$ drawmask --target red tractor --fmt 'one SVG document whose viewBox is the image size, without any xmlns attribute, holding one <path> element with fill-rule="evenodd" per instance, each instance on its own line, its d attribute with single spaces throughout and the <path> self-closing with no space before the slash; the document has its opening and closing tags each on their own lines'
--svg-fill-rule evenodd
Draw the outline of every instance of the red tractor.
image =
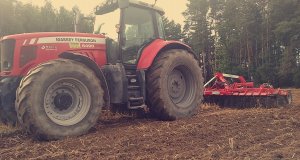
<svg viewBox="0 0 300 160">
<path fill-rule="evenodd" d="M 105 15 L 117 11 L 119 12 L 114 18 L 121 17 L 117 25 L 117 39 L 112 39 L 102 34 L 66 33 L 32 33 L 6 36 L 1 39 L 1 43 L 0 116 L 2 122 L 8 124 L 19 124 L 30 134 L 39 139 L 60 139 L 67 136 L 77 136 L 86 133 L 97 121 L 103 108 L 110 106 L 117 106 L 133 110 L 149 107 L 151 114 L 162 120 L 173 120 L 194 115 L 202 100 L 203 92 L 203 83 L 202 72 L 197 62 L 196 56 L 190 47 L 178 41 L 164 41 L 164 32 L 161 18 L 164 13 L 160 8 L 140 2 L 129 0 L 111 0 L 103 5 L 96 7 L 96 15 Z M 111 25 L 110 29 L 115 27 Z"/>
</svg>

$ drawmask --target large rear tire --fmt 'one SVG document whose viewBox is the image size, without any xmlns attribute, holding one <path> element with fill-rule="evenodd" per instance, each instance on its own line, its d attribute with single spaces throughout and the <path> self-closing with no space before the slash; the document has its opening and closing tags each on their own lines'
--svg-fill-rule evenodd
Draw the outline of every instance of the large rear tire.
<svg viewBox="0 0 300 160">
<path fill-rule="evenodd" d="M 193 55 L 184 50 L 177 49 L 173 49 L 162 53 L 157 57 L 151 67 L 147 73 L 147 94 L 148 98 L 147 101 L 150 106 L 150 112 L 156 117 L 162 120 L 174 120 L 180 118 L 189 117 L 197 113 L 201 102 L 203 97 L 203 79 L 201 70 L 198 64 Z"/>
<path fill-rule="evenodd" d="M 93 71 L 83 64 L 72 60 L 59 59 L 57 60 L 53 60 L 40 65 L 30 71 L 28 75 L 23 78 L 17 91 L 16 106 L 17 115 L 21 125 L 23 126 L 28 133 L 34 136 L 34 138 L 41 140 L 51 140 L 60 139 L 69 136 L 76 136 L 84 134 L 89 131 L 90 128 L 94 126 L 97 121 L 104 103 L 103 95 L 104 95 L 100 82 Z"/>
</svg>

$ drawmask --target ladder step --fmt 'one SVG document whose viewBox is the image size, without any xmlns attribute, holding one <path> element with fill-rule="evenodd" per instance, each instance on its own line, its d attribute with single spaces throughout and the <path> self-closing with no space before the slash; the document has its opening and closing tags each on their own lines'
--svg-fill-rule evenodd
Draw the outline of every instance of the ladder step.
<svg viewBox="0 0 300 160">
<path fill-rule="evenodd" d="M 129 100 L 132 101 L 141 101 L 145 99 L 142 97 L 129 97 Z"/>
<path fill-rule="evenodd" d="M 137 81 L 137 76 L 135 75 L 126 75 L 128 80 L 128 83 L 137 83 L 138 79 Z"/>
<path fill-rule="evenodd" d="M 147 106 L 143 104 L 144 105 L 136 106 L 129 106 L 128 109 L 133 109 L 131 110 L 139 109 L 143 109 L 147 108 Z"/>
<path fill-rule="evenodd" d="M 134 75 L 126 75 L 126 77 L 130 78 L 134 78 L 138 76 Z"/>
<path fill-rule="evenodd" d="M 136 90 L 142 88 L 139 86 L 128 86 L 128 89 L 131 90 Z"/>
</svg>

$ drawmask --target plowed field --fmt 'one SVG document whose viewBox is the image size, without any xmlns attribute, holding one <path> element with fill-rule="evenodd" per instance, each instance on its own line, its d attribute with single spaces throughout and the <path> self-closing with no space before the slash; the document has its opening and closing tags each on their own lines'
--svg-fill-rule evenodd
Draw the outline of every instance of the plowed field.
<svg viewBox="0 0 300 160">
<path fill-rule="evenodd" d="M 101 119 L 92 131 L 86 135 L 57 141 L 45 142 L 34 141 L 27 135 L 16 129 L 0 126 L 0 159 L 109 159 L 216 159 L 240 159 L 245 160 L 268 159 L 291 159 L 300 160 L 300 90 L 293 90 L 294 103 L 291 107 L 271 108 L 272 109 L 258 108 L 240 109 L 220 108 L 216 106 L 209 106 L 205 105 L 201 107 L 201 112 L 192 118 L 169 122 L 164 122 L 153 119 L 138 119 L 127 116 L 107 116 Z"/>
</svg>

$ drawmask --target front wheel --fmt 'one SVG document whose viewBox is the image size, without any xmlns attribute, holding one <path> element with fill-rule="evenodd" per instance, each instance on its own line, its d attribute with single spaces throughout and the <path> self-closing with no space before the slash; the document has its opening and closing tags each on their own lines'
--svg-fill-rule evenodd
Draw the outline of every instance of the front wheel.
<svg viewBox="0 0 300 160">
<path fill-rule="evenodd" d="M 198 64 L 193 55 L 184 50 L 177 50 L 173 49 L 160 54 L 155 60 L 147 74 L 147 94 L 148 98 L 147 100 L 150 105 L 150 110 L 152 114 L 160 119 L 165 120 L 174 120 L 179 118 L 188 117 L 193 115 L 197 113 L 199 105 L 202 101 L 203 87 L 203 79 L 201 70 Z"/>
<path fill-rule="evenodd" d="M 16 109 L 20 123 L 26 130 L 28 132 L 38 139 L 52 140 L 53 139 L 60 139 L 67 136 L 77 136 L 86 133 L 90 128 L 94 126 L 97 121 L 104 103 L 103 94 L 99 79 L 96 76 L 93 71 L 83 64 L 72 60 L 58 59 L 42 64 L 31 70 L 28 75 L 23 78 L 19 87 L 17 90 Z"/>
</svg>

